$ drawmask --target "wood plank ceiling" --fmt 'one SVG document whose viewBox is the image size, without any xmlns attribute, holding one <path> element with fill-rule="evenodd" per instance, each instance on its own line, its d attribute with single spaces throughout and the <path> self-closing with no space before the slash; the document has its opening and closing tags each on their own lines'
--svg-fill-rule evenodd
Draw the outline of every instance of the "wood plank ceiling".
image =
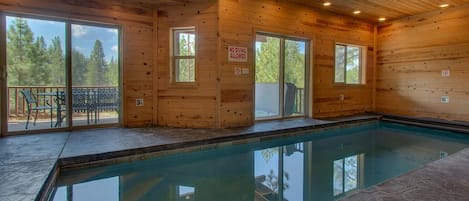
<svg viewBox="0 0 469 201">
<path fill-rule="evenodd" d="M 439 5 L 448 4 L 448 7 L 453 7 L 460 6 L 464 4 L 469 4 L 469 0 L 276 0 L 279 1 L 283 1 L 292 2 L 303 5 L 316 8 L 322 10 L 352 17 L 372 23 L 378 23 L 378 18 L 383 17 L 388 21 L 441 9 Z M 148 3 L 152 3 L 157 5 L 180 4 L 192 2 L 196 2 L 199 0 L 133 0 Z M 323 2 L 330 2 L 331 6 L 323 6 Z M 360 14 L 353 14 L 355 10 L 360 10 Z"/>
<path fill-rule="evenodd" d="M 454 7 L 469 3 L 469 0 L 287 0 L 305 5 L 340 14 L 353 17 L 373 23 L 378 22 L 378 18 L 383 17 L 388 21 L 419 14 L 441 9 L 440 5 L 444 4 L 448 4 L 448 7 Z M 324 6 L 323 2 L 330 2 L 331 6 Z M 360 14 L 354 14 L 355 9 L 361 11 Z"/>
</svg>

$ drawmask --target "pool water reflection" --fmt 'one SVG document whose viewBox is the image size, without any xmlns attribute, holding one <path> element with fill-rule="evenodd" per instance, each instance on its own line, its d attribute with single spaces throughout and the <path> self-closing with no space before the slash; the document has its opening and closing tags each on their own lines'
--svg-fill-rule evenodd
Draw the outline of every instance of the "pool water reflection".
<svg viewBox="0 0 469 201">
<path fill-rule="evenodd" d="M 95 200 L 118 201 L 138 200 L 175 201 L 189 200 L 212 201 L 251 200 L 260 201 L 299 201 L 303 200 L 320 201 L 335 200 L 359 189 L 365 188 L 414 169 L 469 146 L 469 136 L 453 133 L 379 122 L 346 129 L 334 129 L 313 134 L 254 143 L 169 155 L 148 160 L 93 168 L 62 172 L 57 182 L 56 194 L 50 198 L 54 201 L 91 201 Z"/>
</svg>

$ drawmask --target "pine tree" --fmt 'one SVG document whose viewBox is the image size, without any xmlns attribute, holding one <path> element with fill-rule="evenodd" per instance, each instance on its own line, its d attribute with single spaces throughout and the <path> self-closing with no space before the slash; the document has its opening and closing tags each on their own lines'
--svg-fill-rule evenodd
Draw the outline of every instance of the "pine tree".
<svg viewBox="0 0 469 201">
<path fill-rule="evenodd" d="M 285 79 L 285 83 L 290 83 L 295 84 L 296 87 L 300 88 L 304 88 L 305 78 L 305 58 L 304 49 L 302 52 L 300 49 L 300 44 L 301 42 L 289 40 L 285 40 L 285 70 L 284 75 Z"/>
<path fill-rule="evenodd" d="M 275 83 L 279 82 L 280 62 L 280 38 L 266 37 L 264 42 L 257 44 L 256 51 L 256 83 Z M 305 49 L 301 50 L 300 44 L 301 42 L 290 40 L 285 40 L 284 65 L 284 75 L 285 83 L 290 83 L 295 84 L 296 87 L 300 88 L 304 88 L 305 76 Z"/>
<path fill-rule="evenodd" d="M 175 61 L 177 66 L 178 74 L 178 81 L 186 82 L 187 81 L 193 81 L 195 78 L 195 60 L 193 59 L 180 59 Z M 195 55 L 195 36 L 194 34 L 186 33 L 180 33 L 179 36 L 179 44 L 178 55 L 181 56 L 191 56 Z"/>
<path fill-rule="evenodd" d="M 360 54 L 360 50 L 358 47 L 354 47 L 348 46 L 347 49 L 347 56 L 346 61 L 347 59 L 346 72 L 346 82 L 349 83 L 358 84 L 359 82 L 359 65 L 360 57 L 359 59 Z"/>
<path fill-rule="evenodd" d="M 7 36 L 7 60 L 8 68 L 7 70 L 9 75 L 8 80 L 8 85 L 27 85 L 31 83 L 30 78 L 31 73 L 29 70 L 34 65 L 32 61 L 33 56 L 34 40 L 33 32 L 31 30 L 26 20 L 22 18 L 15 18 L 15 19 L 8 29 Z"/>
<path fill-rule="evenodd" d="M 72 85 L 75 86 L 82 86 L 86 85 L 86 79 L 85 77 L 86 73 L 86 69 L 88 60 L 87 59 L 82 53 L 75 49 L 72 49 Z"/>
<path fill-rule="evenodd" d="M 31 70 L 30 68 L 31 76 L 29 81 L 30 81 L 29 85 L 42 86 L 48 85 L 50 82 L 50 77 L 51 77 L 49 68 L 48 67 L 49 56 L 47 52 L 47 46 L 45 42 L 43 37 L 42 36 L 37 38 L 32 49 L 32 61 L 33 65 Z"/>
<path fill-rule="evenodd" d="M 108 83 L 105 75 L 107 71 L 107 66 L 105 60 L 105 56 L 102 44 L 100 40 L 96 40 L 94 44 L 93 50 L 92 50 L 89 61 L 87 65 L 86 76 L 86 83 L 90 85 L 105 85 Z"/>
<path fill-rule="evenodd" d="M 49 73 L 51 77 L 49 84 L 55 85 L 64 86 L 66 82 L 65 77 L 66 68 L 65 65 L 64 51 L 63 51 L 60 38 L 56 36 L 52 39 L 52 43 L 48 50 L 49 62 Z"/>
<path fill-rule="evenodd" d="M 280 49 L 280 39 L 271 37 L 266 37 L 265 42 L 260 43 L 260 47 L 255 47 L 257 48 L 256 53 L 256 75 L 255 73 L 257 83 L 277 83 L 279 79 Z"/>
<path fill-rule="evenodd" d="M 114 86 L 118 86 L 119 76 L 118 70 L 119 70 L 118 66 L 118 62 L 112 56 L 110 63 L 109 61 L 108 70 L 106 76 L 108 81 L 107 85 Z"/>
</svg>

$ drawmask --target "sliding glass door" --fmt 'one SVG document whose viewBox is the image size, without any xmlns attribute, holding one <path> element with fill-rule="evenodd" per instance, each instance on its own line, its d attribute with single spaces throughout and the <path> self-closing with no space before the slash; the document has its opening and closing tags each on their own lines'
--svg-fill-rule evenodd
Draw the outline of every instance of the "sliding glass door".
<svg viewBox="0 0 469 201">
<path fill-rule="evenodd" d="M 307 65 L 307 52 L 308 42 L 303 40 L 279 36 L 257 33 L 256 38 L 255 50 L 256 54 L 255 76 L 256 81 L 255 88 L 255 119 L 261 119 L 278 118 L 296 116 L 305 116 L 307 97 L 307 76 L 308 72 Z"/>
<path fill-rule="evenodd" d="M 66 84 L 65 47 L 66 27 L 65 22 L 8 16 L 6 18 L 6 58 L 7 63 L 6 67 L 7 73 L 7 93 L 8 131 L 18 131 L 44 129 L 50 129 L 56 127 L 58 116 L 56 104 L 57 99 L 56 92 L 66 90 Z"/>
<path fill-rule="evenodd" d="M 14 132 L 24 132 L 32 130 L 45 130 L 65 128 L 72 126 L 90 126 L 98 124 L 114 124 L 119 122 L 120 105 L 119 92 L 120 81 L 119 76 L 120 51 L 119 42 L 119 29 L 113 26 L 94 24 L 79 24 L 74 22 L 55 20 L 18 15 L 2 16 L 4 29 L 2 33 L 2 45 L 6 52 L 6 68 L 1 70 L 7 72 L 6 81 L 2 83 L 2 90 L 6 90 L 2 97 L 2 122 L 2 126 L 8 128 L 1 131 Z"/>
</svg>

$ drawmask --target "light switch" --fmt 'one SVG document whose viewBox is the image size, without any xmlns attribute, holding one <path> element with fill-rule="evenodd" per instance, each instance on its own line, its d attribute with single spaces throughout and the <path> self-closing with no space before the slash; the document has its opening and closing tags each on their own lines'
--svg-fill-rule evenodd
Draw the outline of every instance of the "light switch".
<svg viewBox="0 0 469 201">
<path fill-rule="evenodd" d="M 441 96 L 441 103 L 449 103 L 450 101 L 449 96 Z"/>
<path fill-rule="evenodd" d="M 245 75 L 249 74 L 249 68 L 242 68 L 242 74 Z"/>
</svg>

